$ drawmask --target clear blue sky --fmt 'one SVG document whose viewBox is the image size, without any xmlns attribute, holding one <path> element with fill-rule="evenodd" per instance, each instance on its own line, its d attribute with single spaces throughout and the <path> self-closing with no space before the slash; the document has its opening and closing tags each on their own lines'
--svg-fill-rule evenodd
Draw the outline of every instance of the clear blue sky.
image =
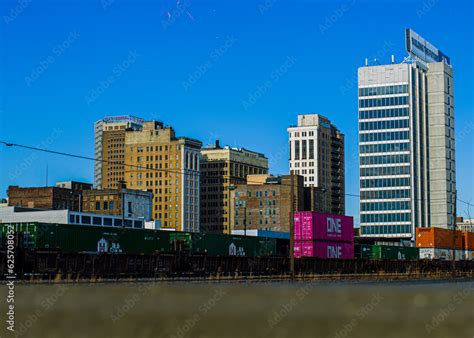
<svg viewBox="0 0 474 338">
<path fill-rule="evenodd" d="M 455 74 L 455 109 L 458 193 L 461 199 L 474 202 L 474 190 L 472 165 L 474 128 L 473 97 L 474 60 L 473 55 L 473 1 L 432 0 L 416 1 L 376 1 L 348 0 L 344 1 L 222 0 L 217 1 L 119 0 L 10 1 L 1 0 L 0 139 L 93 157 L 93 122 L 107 115 L 132 114 L 148 119 L 159 119 L 174 127 L 179 135 L 193 137 L 208 143 L 218 137 L 222 143 L 262 152 L 269 156 L 272 174 L 288 173 L 286 127 L 296 122 L 297 113 L 320 113 L 330 118 L 346 135 L 346 191 L 358 195 L 357 148 L 357 106 L 356 73 L 366 57 L 388 63 L 392 53 L 400 63 L 405 55 L 404 28 L 411 27 L 451 57 Z M 93 181 L 93 163 L 1 146 L 0 151 L 0 196 L 6 196 L 7 185 L 40 186 L 45 184 L 45 167 L 49 165 L 49 183 L 69 179 Z M 347 196 L 347 213 L 358 217 L 358 199 Z M 458 213 L 463 214 L 467 208 L 460 203 Z"/>
</svg>

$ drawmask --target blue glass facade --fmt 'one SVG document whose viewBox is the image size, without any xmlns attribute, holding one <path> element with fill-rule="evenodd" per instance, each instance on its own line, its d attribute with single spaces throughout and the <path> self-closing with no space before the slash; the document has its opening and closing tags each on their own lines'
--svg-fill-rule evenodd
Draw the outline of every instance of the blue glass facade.
<svg viewBox="0 0 474 338">
<path fill-rule="evenodd" d="M 408 84 L 398 84 L 394 85 L 363 87 L 359 88 L 359 136 L 361 208 L 361 235 L 407 234 L 411 232 L 412 211 L 411 200 L 411 177 L 410 172 L 411 156 L 410 129 L 409 88 Z"/>
</svg>

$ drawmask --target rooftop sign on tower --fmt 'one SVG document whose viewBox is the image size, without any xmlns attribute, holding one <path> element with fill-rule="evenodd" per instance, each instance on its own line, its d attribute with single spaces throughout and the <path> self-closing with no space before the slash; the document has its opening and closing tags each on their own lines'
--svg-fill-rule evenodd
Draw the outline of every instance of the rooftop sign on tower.
<svg viewBox="0 0 474 338">
<path fill-rule="evenodd" d="M 413 57 L 417 58 L 427 63 L 436 62 L 444 62 L 450 66 L 450 58 L 443 53 L 411 29 L 406 28 L 406 49 L 409 54 Z"/>
</svg>

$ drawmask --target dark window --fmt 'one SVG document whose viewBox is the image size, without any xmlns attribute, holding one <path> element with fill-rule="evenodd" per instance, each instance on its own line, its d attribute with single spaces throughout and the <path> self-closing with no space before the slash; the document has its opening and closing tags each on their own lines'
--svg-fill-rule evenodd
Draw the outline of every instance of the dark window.
<svg viewBox="0 0 474 338">
<path fill-rule="evenodd" d="M 102 222 L 100 217 L 93 217 L 93 224 L 96 225 L 102 225 Z"/>
<path fill-rule="evenodd" d="M 80 223 L 85 224 L 91 224 L 91 217 L 89 216 L 82 216 L 82 222 Z"/>
<path fill-rule="evenodd" d="M 112 219 L 110 218 L 104 218 L 103 221 L 103 225 L 108 226 L 112 226 Z"/>
</svg>

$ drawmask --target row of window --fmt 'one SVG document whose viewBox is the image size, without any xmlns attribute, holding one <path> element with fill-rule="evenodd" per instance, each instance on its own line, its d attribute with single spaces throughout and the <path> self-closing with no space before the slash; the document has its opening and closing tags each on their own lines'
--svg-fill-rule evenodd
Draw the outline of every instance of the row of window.
<svg viewBox="0 0 474 338">
<path fill-rule="evenodd" d="M 409 126 L 409 120 L 407 119 L 403 119 L 401 120 L 388 120 L 382 121 L 364 122 L 360 122 L 359 125 L 359 129 L 362 131 L 369 130 L 390 129 L 395 129 L 408 128 Z"/>
<path fill-rule="evenodd" d="M 410 202 L 408 201 L 395 201 L 393 202 L 375 202 L 361 203 L 361 211 L 378 211 L 399 210 L 410 210 Z"/>
<path fill-rule="evenodd" d="M 360 88 L 359 91 L 359 96 L 369 96 L 386 95 L 390 95 L 408 93 L 408 85 L 392 85 L 390 86 L 373 87 L 367 88 Z"/>
<path fill-rule="evenodd" d="M 310 159 L 314 159 L 314 140 L 310 139 L 312 140 L 296 140 L 295 143 L 295 155 L 294 159 L 297 160 L 303 159 L 301 160 Z M 300 143 L 301 141 L 301 145 L 300 147 Z"/>
<path fill-rule="evenodd" d="M 103 201 L 102 206 L 103 206 L 102 210 L 113 210 L 114 208 L 114 201 L 109 201 L 111 202 L 105 201 Z M 95 210 L 101 210 L 101 203 L 100 201 L 96 201 Z"/>
<path fill-rule="evenodd" d="M 364 156 L 360 157 L 360 164 L 363 165 L 377 165 L 384 164 L 405 163 L 410 163 L 410 156 L 407 154 L 403 154 L 401 155 L 391 155 L 369 156 Z"/>
<path fill-rule="evenodd" d="M 146 146 L 146 148 L 142 147 L 144 146 L 137 146 L 136 151 L 140 153 L 141 153 L 145 150 L 144 149 L 147 151 L 145 152 L 154 151 L 166 151 L 171 150 L 173 146 L 171 144 L 170 146 L 166 145 L 164 146 L 154 146 L 156 147 L 150 146 Z M 180 151 L 180 145 L 176 145 L 176 150 Z M 130 151 L 134 152 L 134 148 L 132 145 L 130 148 Z"/>
<path fill-rule="evenodd" d="M 274 190 L 270 192 L 266 190 L 264 191 L 255 191 L 255 197 L 260 197 L 261 199 L 264 195 L 266 197 L 271 196 L 275 197 L 276 195 L 276 191 Z M 244 197 L 245 195 L 245 193 L 241 192 L 242 193 L 236 192 L 235 195 L 236 200 L 237 198 L 238 200 L 239 196 Z M 252 197 L 252 192 L 248 190 L 247 195 L 248 197 Z"/>
<path fill-rule="evenodd" d="M 133 220 L 125 219 L 123 224 L 122 219 L 118 218 L 104 217 L 94 216 L 78 215 L 70 214 L 69 217 L 69 223 L 72 224 L 93 225 L 102 226 L 113 226 L 117 227 L 138 228 L 144 228 L 144 224 L 142 220 Z"/>
<path fill-rule="evenodd" d="M 393 152 L 408 151 L 409 149 L 409 143 L 390 143 L 386 144 L 379 144 L 361 145 L 360 148 L 360 153 L 378 153 Z"/>
<path fill-rule="evenodd" d="M 381 190 L 361 191 L 360 193 L 361 197 L 361 200 L 384 199 L 393 199 L 410 198 L 410 190 L 408 189 L 404 189 L 402 190 Z"/>
<path fill-rule="evenodd" d="M 310 136 L 314 136 L 314 131 L 310 131 L 308 132 L 301 132 L 301 136 L 303 137 Z M 300 132 L 293 132 L 295 133 L 290 133 L 290 139 L 292 136 L 296 137 L 300 137 Z"/>
<path fill-rule="evenodd" d="M 363 188 L 378 188 L 393 187 L 397 187 L 410 186 L 410 178 L 388 178 L 384 179 L 361 179 L 360 183 L 360 187 Z"/>
<path fill-rule="evenodd" d="M 378 226 L 372 225 L 374 226 L 361 226 L 361 234 L 365 235 L 374 234 L 372 235 L 383 234 L 400 234 L 411 233 L 411 226 L 409 225 L 388 225 Z"/>
<path fill-rule="evenodd" d="M 397 132 L 393 132 L 371 133 L 364 133 L 359 135 L 360 142 L 376 142 L 387 141 L 404 140 L 408 140 L 409 138 L 409 132 L 407 131 L 398 131 Z"/>
<path fill-rule="evenodd" d="M 359 114 L 359 118 L 362 119 L 367 119 L 388 118 L 401 117 L 405 116 L 409 116 L 409 109 L 407 108 L 394 108 L 390 109 L 384 109 L 370 110 L 360 111 Z"/>
<path fill-rule="evenodd" d="M 407 105 L 408 103 L 408 96 L 401 96 L 397 97 L 390 97 L 371 99 L 360 99 L 359 102 L 359 108 L 370 108 L 375 107 L 390 106 Z"/>
<path fill-rule="evenodd" d="M 410 166 L 393 166 L 389 167 L 379 167 L 361 168 L 360 171 L 360 176 L 362 177 L 375 176 L 385 176 L 402 175 L 406 175 L 410 174 Z"/>
<path fill-rule="evenodd" d="M 407 222 L 411 221 L 411 213 L 394 213 L 392 214 L 362 214 L 361 217 L 361 223 L 390 223 L 403 222 Z"/>
</svg>

